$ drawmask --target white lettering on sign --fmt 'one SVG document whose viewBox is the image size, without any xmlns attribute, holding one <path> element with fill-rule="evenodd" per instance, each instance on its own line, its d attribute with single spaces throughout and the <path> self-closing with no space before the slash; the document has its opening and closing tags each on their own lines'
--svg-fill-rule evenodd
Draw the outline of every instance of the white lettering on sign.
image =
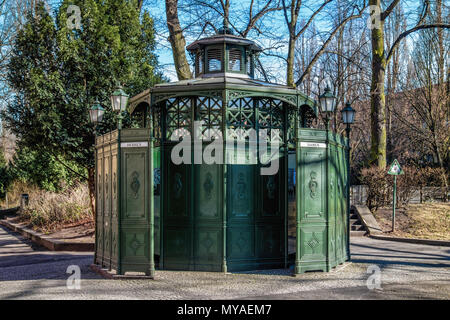
<svg viewBox="0 0 450 320">
<path fill-rule="evenodd" d="M 124 148 L 137 148 L 148 147 L 148 142 L 123 142 L 122 144 L 121 142 L 121 147 Z"/>
<path fill-rule="evenodd" d="M 326 148 L 326 143 L 322 143 L 308 142 L 301 142 L 301 147 L 320 148 Z"/>
</svg>

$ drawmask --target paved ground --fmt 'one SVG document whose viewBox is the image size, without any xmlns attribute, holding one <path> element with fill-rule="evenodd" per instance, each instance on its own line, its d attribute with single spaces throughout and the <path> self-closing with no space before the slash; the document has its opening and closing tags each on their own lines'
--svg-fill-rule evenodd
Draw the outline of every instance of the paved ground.
<svg viewBox="0 0 450 320">
<path fill-rule="evenodd" d="M 384 241 L 365 238 L 351 239 L 352 262 L 329 273 L 316 272 L 304 274 L 298 277 L 290 277 L 291 270 L 286 269 L 227 274 L 203 272 L 183 272 L 157 271 L 157 280 L 104 280 L 88 269 L 93 260 L 93 255 L 84 253 L 56 253 L 37 248 L 21 237 L 6 230 L 0 226 L 0 299 L 353 299 L 450 299 L 450 248 Z M 81 286 L 80 290 L 67 288 L 66 283 L 69 276 L 66 272 L 68 265 L 78 265 L 81 269 Z M 369 265 L 379 266 L 380 273 L 380 289 L 369 290 L 367 286 L 368 277 L 376 274 L 366 273 Z M 368 283 L 377 284 L 376 279 Z"/>
</svg>

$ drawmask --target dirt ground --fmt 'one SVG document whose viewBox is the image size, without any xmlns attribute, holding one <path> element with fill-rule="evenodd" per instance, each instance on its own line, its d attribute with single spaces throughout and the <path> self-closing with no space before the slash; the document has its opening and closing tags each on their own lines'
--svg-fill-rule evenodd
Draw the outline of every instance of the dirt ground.
<svg viewBox="0 0 450 320">
<path fill-rule="evenodd" d="M 396 208 L 396 221 L 395 225 L 396 231 L 392 234 L 392 207 L 386 208 L 381 208 L 376 211 L 374 215 L 384 232 L 388 233 L 393 236 L 411 238 L 429 239 L 438 240 L 450 240 L 450 203 L 437 203 L 411 204 L 404 208 Z"/>
</svg>

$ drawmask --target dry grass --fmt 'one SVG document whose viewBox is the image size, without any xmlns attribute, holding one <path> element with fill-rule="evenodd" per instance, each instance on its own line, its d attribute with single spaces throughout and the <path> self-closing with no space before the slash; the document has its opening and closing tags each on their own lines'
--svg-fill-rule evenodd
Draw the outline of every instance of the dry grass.
<svg viewBox="0 0 450 320">
<path fill-rule="evenodd" d="M 412 204 L 408 205 L 406 209 L 396 211 L 396 231 L 390 235 L 394 236 L 412 238 L 442 240 L 450 240 L 450 203 L 434 202 L 436 203 Z M 392 208 L 384 208 L 378 210 L 375 214 L 375 216 L 385 232 L 391 231 Z"/>
<path fill-rule="evenodd" d="M 28 186 L 22 183 L 15 183 L 9 195 L 9 207 L 18 206 L 20 201 L 20 195 L 23 193 L 29 193 L 29 205 L 24 211 L 20 213 L 20 220 L 27 223 L 31 228 L 46 233 L 54 232 L 70 225 L 93 222 L 92 214 L 90 208 L 90 202 L 87 184 L 80 184 L 72 188 L 69 188 L 63 192 L 58 193 L 41 190 L 39 188 Z"/>
</svg>

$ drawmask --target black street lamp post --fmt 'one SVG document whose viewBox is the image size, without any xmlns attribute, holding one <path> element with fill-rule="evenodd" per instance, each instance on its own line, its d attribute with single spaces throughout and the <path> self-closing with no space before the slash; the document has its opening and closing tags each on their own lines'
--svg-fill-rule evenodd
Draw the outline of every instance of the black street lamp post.
<svg viewBox="0 0 450 320">
<path fill-rule="evenodd" d="M 350 233 L 351 229 L 350 222 L 350 176 L 351 178 L 350 169 L 351 171 L 350 162 L 350 151 L 351 147 L 350 142 L 350 137 L 351 125 L 354 122 L 355 110 L 352 108 L 350 103 L 346 103 L 346 106 L 341 110 L 342 118 L 343 123 L 346 125 L 346 133 L 348 146 L 347 149 L 347 191 L 347 228 L 348 226 L 347 235 L 347 251 L 348 259 L 350 259 Z"/>
<path fill-rule="evenodd" d="M 97 124 L 103 120 L 104 113 L 105 109 L 102 107 L 97 99 L 91 107 L 89 111 L 89 115 L 90 121 L 94 126 L 94 130 L 96 135 L 97 128 Z M 94 189 L 97 190 L 97 176 L 95 173 L 95 177 L 94 181 L 95 187 Z M 94 261 L 96 261 L 97 250 L 95 248 L 95 254 Z M 95 246 L 97 245 L 97 241 L 96 241 Z M 97 219 L 95 217 L 95 223 Z M 96 235 L 96 239 L 97 239 L 97 233 Z M 94 144 L 95 146 L 95 141 Z"/>
</svg>

